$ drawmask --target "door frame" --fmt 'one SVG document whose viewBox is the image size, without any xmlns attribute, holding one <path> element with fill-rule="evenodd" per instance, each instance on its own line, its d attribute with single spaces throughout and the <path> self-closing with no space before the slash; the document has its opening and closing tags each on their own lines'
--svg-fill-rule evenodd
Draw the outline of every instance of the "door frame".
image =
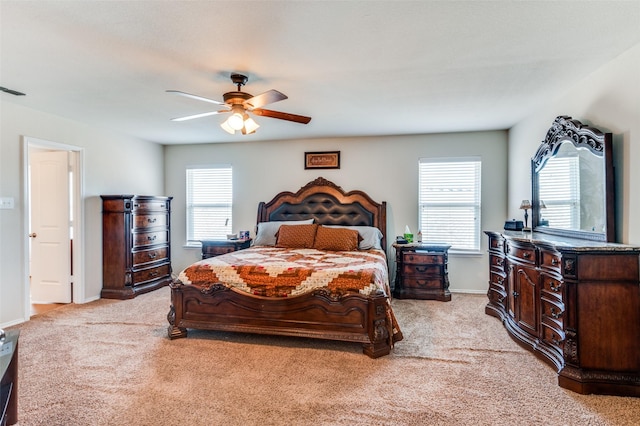
<svg viewBox="0 0 640 426">
<path fill-rule="evenodd" d="M 30 219 L 29 215 L 31 204 L 30 194 L 29 171 L 30 158 L 29 149 L 36 148 L 63 151 L 73 151 L 75 154 L 71 163 L 71 168 L 73 172 L 73 205 L 74 231 L 72 260 L 73 266 L 73 298 L 72 303 L 85 303 L 85 270 L 84 255 L 85 251 L 84 212 L 84 149 L 80 147 L 36 138 L 23 135 L 23 224 L 24 248 L 23 257 L 24 263 L 23 267 L 24 275 L 23 281 L 24 285 L 24 320 L 28 321 L 31 317 L 30 284 L 29 275 L 30 271 L 29 236 Z"/>
</svg>

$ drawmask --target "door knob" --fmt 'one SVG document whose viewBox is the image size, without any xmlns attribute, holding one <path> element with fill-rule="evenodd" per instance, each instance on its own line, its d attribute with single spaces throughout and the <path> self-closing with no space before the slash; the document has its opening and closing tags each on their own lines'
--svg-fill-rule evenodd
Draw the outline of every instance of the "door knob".
<svg viewBox="0 0 640 426">
<path fill-rule="evenodd" d="M 30 233 L 29 236 L 31 238 L 35 238 L 37 237 L 37 233 L 33 232 L 35 233 Z"/>
</svg>

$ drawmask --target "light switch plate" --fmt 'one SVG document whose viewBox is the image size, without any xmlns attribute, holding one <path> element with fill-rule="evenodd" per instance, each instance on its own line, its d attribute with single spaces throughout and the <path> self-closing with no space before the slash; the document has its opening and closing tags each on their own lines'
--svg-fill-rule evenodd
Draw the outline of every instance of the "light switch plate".
<svg viewBox="0 0 640 426">
<path fill-rule="evenodd" d="M 0 197 L 0 209 L 13 209 L 14 207 L 14 198 L 12 197 Z"/>
</svg>

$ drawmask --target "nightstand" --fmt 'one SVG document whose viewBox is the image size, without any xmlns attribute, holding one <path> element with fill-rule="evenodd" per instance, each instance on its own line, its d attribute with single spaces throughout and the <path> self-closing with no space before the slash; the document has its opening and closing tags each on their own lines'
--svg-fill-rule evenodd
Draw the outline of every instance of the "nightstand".
<svg viewBox="0 0 640 426">
<path fill-rule="evenodd" d="M 249 248 L 251 243 L 252 239 L 247 239 L 243 240 L 202 240 L 202 259 L 213 257 L 243 249 Z"/>
<path fill-rule="evenodd" d="M 448 250 L 451 245 L 443 245 L 424 243 L 395 244 L 393 246 L 396 252 L 396 273 L 395 286 L 393 294 L 397 299 L 408 298 L 447 301 L 451 301 L 451 295 L 449 290 L 448 269 Z"/>
</svg>

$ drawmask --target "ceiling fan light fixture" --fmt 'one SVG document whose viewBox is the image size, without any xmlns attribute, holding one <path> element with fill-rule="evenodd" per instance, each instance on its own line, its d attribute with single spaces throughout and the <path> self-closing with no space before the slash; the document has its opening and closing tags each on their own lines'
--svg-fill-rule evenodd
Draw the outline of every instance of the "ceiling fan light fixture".
<svg viewBox="0 0 640 426">
<path fill-rule="evenodd" d="M 235 130 L 229 126 L 228 121 L 229 120 L 225 120 L 221 125 L 222 128 L 227 132 L 233 135 L 234 133 L 235 135 Z"/>
<path fill-rule="evenodd" d="M 240 130 L 243 128 L 244 124 L 243 114 L 239 112 L 234 112 L 226 121 L 229 127 L 230 127 L 235 130 Z"/>
<path fill-rule="evenodd" d="M 248 134 L 253 133 L 261 126 L 255 122 L 252 118 L 247 115 L 249 114 L 245 114 L 244 127 L 247 135 Z"/>
</svg>

